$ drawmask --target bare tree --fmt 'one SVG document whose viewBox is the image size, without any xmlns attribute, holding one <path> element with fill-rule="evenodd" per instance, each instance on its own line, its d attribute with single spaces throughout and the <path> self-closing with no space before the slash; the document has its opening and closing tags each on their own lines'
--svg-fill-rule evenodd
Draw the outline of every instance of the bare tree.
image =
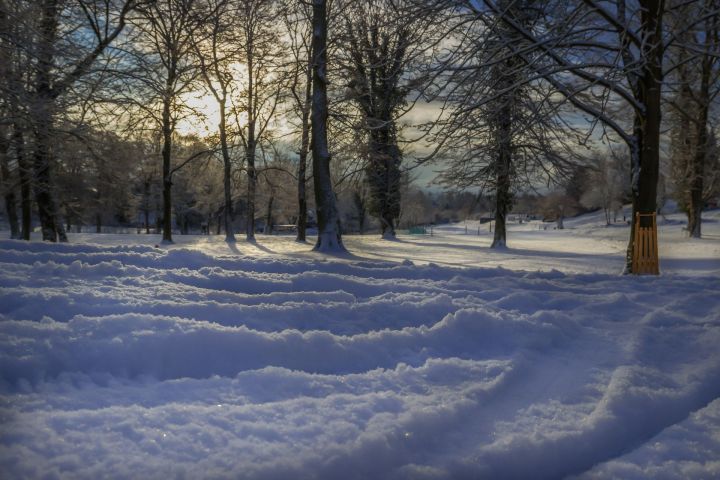
<svg viewBox="0 0 720 480">
<path fill-rule="evenodd" d="M 256 160 L 259 144 L 268 137 L 281 98 L 283 81 L 279 67 L 281 38 L 273 23 L 277 13 L 274 0 L 247 0 L 241 4 L 237 26 L 241 45 L 237 60 L 243 64 L 245 68 L 240 86 L 240 93 L 235 100 L 238 117 L 238 131 L 245 154 L 245 167 L 247 174 L 247 210 L 246 237 L 248 241 L 254 241 L 255 235 L 256 195 L 258 175 Z"/>
<path fill-rule="evenodd" d="M 296 119 L 294 126 L 299 132 L 297 175 L 297 203 L 298 209 L 296 242 L 306 242 L 306 235 L 308 210 L 307 193 L 307 159 L 310 152 L 310 113 L 312 102 L 312 52 L 311 47 L 312 41 L 311 22 L 312 12 L 308 4 L 291 0 L 286 0 L 283 10 L 286 28 L 288 32 L 290 53 L 290 70 L 289 77 L 290 81 L 291 105 L 290 109 Z"/>
<path fill-rule="evenodd" d="M 702 210 L 712 188 L 705 188 L 712 185 L 713 173 L 711 141 L 711 108 L 720 92 L 720 3 L 716 0 L 704 0 L 695 2 L 671 2 L 674 13 L 670 18 L 670 29 L 678 41 L 671 45 L 669 57 L 674 68 L 668 82 L 673 92 L 669 102 L 672 125 L 672 168 L 676 191 L 681 205 L 687 213 L 689 236 L 701 238 Z"/>
<path fill-rule="evenodd" d="M 543 4 L 545 23 L 542 28 L 531 31 L 505 12 L 503 6 L 492 0 L 484 0 L 485 8 L 481 8 L 474 2 L 467 2 L 468 7 L 481 15 L 491 12 L 526 41 L 532 47 L 512 50 L 531 66 L 534 73 L 545 80 L 581 111 L 595 118 L 606 128 L 611 130 L 627 144 L 630 154 L 633 213 L 655 213 L 659 166 L 661 111 L 661 94 L 664 75 L 663 62 L 668 45 L 677 40 L 673 37 L 666 37 L 663 22 L 669 11 L 664 0 L 640 0 L 630 3 L 625 0 L 584 0 L 580 2 L 560 0 Z M 633 122 L 625 122 L 612 116 L 606 106 L 610 103 L 626 105 L 633 113 Z M 626 272 L 633 273 L 634 221 L 627 249 Z M 541 55 L 534 60 L 528 59 L 529 48 Z"/>
<path fill-rule="evenodd" d="M 146 91 L 149 97 L 136 102 L 136 106 L 145 112 L 162 131 L 162 190 L 163 204 L 162 227 L 163 242 L 172 243 L 172 182 L 173 164 L 173 143 L 176 126 L 182 112 L 182 95 L 192 91 L 195 86 L 199 72 L 193 50 L 201 20 L 195 9 L 198 5 L 197 0 L 159 0 L 140 10 L 140 15 L 133 19 L 133 24 L 140 32 L 137 43 L 138 50 L 136 57 L 139 72 L 135 77 Z"/>
<path fill-rule="evenodd" d="M 233 230 L 233 221 L 234 217 L 232 195 L 232 165 L 230 152 L 231 142 L 228 137 L 229 131 L 227 123 L 229 113 L 234 71 L 233 68 L 238 56 L 240 48 L 240 43 L 234 23 L 239 15 L 237 2 L 229 0 L 208 0 L 207 6 L 211 11 L 203 25 L 202 41 L 195 41 L 195 51 L 200 63 L 201 71 L 206 87 L 211 93 L 217 103 L 219 111 L 219 117 L 218 132 L 223 165 L 223 179 L 224 195 L 223 218 L 226 242 L 231 243 L 236 241 Z"/>
<path fill-rule="evenodd" d="M 135 143 L 114 133 L 85 126 L 79 134 L 61 136 L 54 146 L 54 154 L 56 162 L 55 181 L 58 203 L 64 217 L 66 230 L 71 231 L 73 227 L 79 229 L 87 223 L 95 223 L 95 232 L 100 233 L 107 224 L 128 226 L 133 218 L 134 198 L 131 190 L 134 180 L 138 147 Z M 63 123 L 58 127 L 66 127 Z"/>
<path fill-rule="evenodd" d="M 674 13 L 664 0 L 641 0 L 631 3 L 621 0 L 608 1 L 585 0 L 577 5 L 562 1 L 558 5 L 560 14 L 540 35 L 534 35 L 513 22 L 508 23 L 529 40 L 543 54 L 546 61 L 536 71 L 552 84 L 577 108 L 599 120 L 605 128 L 612 130 L 628 147 L 630 154 L 633 218 L 638 214 L 652 214 L 656 212 L 659 166 L 662 88 L 667 70 L 663 67 L 667 49 L 680 40 L 672 35 L 666 35 L 665 18 Z M 625 272 L 633 274 L 633 259 L 637 251 L 634 247 L 636 225 L 633 220 L 627 249 Z M 623 105 L 632 112 L 632 123 L 613 116 L 608 104 Z M 498 11 L 497 4 L 486 1 L 493 10 Z M 600 104 L 596 101 L 599 96 L 602 100 Z"/>
<path fill-rule="evenodd" d="M 579 140 L 563 122 L 560 102 L 553 96 L 554 90 L 536 77 L 531 70 L 537 56 L 528 40 L 501 20 L 499 14 L 470 9 L 450 11 L 450 24 L 458 30 L 451 49 L 437 66 L 437 97 L 444 100 L 444 114 L 435 126 L 434 138 L 442 157 L 448 165 L 439 178 L 444 184 L 465 189 L 480 187 L 482 191 L 493 191 L 495 195 L 495 226 L 492 248 L 504 248 L 507 244 L 506 218 L 512 207 L 514 193 L 523 188 L 531 188 L 541 182 L 556 182 L 568 175 L 576 155 L 570 147 L 570 140 Z M 538 28 L 542 13 L 533 0 L 504 0 L 498 7 L 504 16 L 528 33 Z"/>
<path fill-rule="evenodd" d="M 45 0 L 27 3 L 21 0 L 6 0 L 3 4 L 3 50 L 10 46 L 16 53 L 9 61 L 8 81 L 13 115 L 17 116 L 14 123 L 15 154 L 20 162 L 20 174 L 25 174 L 28 169 L 24 164 L 25 146 L 24 136 L 27 131 L 32 136 L 33 185 L 44 241 L 67 241 L 64 229 L 58 218 L 57 203 L 53 193 L 53 160 L 52 145 L 56 135 L 55 120 L 61 107 L 60 101 L 82 77 L 86 75 L 99 58 L 124 29 L 127 16 L 142 0 L 115 1 L 111 0 Z M 29 234 L 29 204 L 23 191 L 23 237 Z M 7 18 L 8 12 L 13 12 L 14 18 Z M 21 179 L 21 186 L 27 185 L 26 179 Z"/>
<path fill-rule="evenodd" d="M 265 203 L 265 215 L 263 233 L 272 234 L 275 223 L 286 223 L 290 217 L 295 216 L 290 211 L 296 207 L 294 191 L 294 177 L 292 173 L 293 168 L 287 155 L 274 148 L 269 151 L 264 148 L 261 157 L 263 166 L 259 171 L 259 176 L 263 181 L 259 183 L 258 200 Z"/>
<path fill-rule="evenodd" d="M 9 125 L 11 140 L 9 147 L 5 152 L 7 163 L 15 161 L 20 184 L 21 218 L 21 238 L 29 241 L 31 228 L 33 172 L 26 146 L 26 139 L 31 136 L 32 129 L 29 114 L 33 92 L 34 71 L 33 67 L 36 63 L 37 24 L 40 5 L 31 2 L 18 0 L 3 0 L 0 4 L 0 73 L 4 81 L 0 83 L 3 107 L 3 124 Z"/>
<path fill-rule="evenodd" d="M 7 215 L 11 230 L 11 239 L 21 238 L 21 232 L 17 214 L 17 207 L 15 177 L 11 171 L 11 135 L 10 130 L 12 122 L 10 104 L 15 103 L 10 100 L 16 94 L 9 86 L 1 90 L 0 116 L 3 120 L 0 124 L 0 190 L 4 198 Z M 10 24 L 8 17 L 9 9 L 3 0 L 0 4 L 0 78 L 6 79 L 8 83 L 12 81 L 12 50 Z"/>
<path fill-rule="evenodd" d="M 21 234 L 17 213 L 17 205 L 15 192 L 16 188 L 14 184 L 14 175 L 11 175 L 10 162 L 10 141 L 8 133 L 8 127 L 0 124 L 0 190 L 4 199 L 7 216 L 11 231 L 11 238 L 16 239 L 20 238 Z"/>
<path fill-rule="evenodd" d="M 362 132 L 367 139 L 367 160 L 364 173 L 368 188 L 370 213 L 379 218 L 383 238 L 395 239 L 395 224 L 400 215 L 401 193 L 401 173 L 402 154 L 399 142 L 400 119 L 415 105 L 410 96 L 418 97 L 424 83 L 418 67 L 426 63 L 435 43 L 440 25 L 433 15 L 423 15 L 421 10 L 412 11 L 412 0 L 373 0 L 362 2 L 344 2 L 339 5 L 344 29 L 338 40 L 343 71 L 348 74 L 347 94 L 360 111 Z"/>
<path fill-rule="evenodd" d="M 581 206 L 588 208 L 602 207 L 607 225 L 613 224 L 614 214 L 621 209 L 623 200 L 629 192 L 629 179 L 623 166 L 616 156 L 596 154 L 589 167 L 586 180 L 581 187 L 583 191 L 579 199 Z"/>
<path fill-rule="evenodd" d="M 328 115 L 327 84 L 327 42 L 328 36 L 327 7 L 326 0 L 313 0 L 312 33 L 313 73 L 312 86 L 313 96 L 311 116 L 312 132 L 311 140 L 313 161 L 313 175 L 318 224 L 318 237 L 314 250 L 325 252 L 344 252 L 345 248 L 342 241 L 339 218 L 330 170 L 331 156 L 328 147 L 327 127 Z"/>
</svg>

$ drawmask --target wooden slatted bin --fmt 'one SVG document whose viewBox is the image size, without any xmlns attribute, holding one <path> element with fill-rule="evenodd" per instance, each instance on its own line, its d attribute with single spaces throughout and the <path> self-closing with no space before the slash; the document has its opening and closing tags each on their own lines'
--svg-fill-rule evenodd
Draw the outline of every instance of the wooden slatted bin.
<svg viewBox="0 0 720 480">
<path fill-rule="evenodd" d="M 657 234 L 656 213 L 642 214 L 637 211 L 635 221 L 635 226 L 633 247 L 632 268 L 634 274 L 650 274 L 659 275 L 658 239 Z"/>
</svg>

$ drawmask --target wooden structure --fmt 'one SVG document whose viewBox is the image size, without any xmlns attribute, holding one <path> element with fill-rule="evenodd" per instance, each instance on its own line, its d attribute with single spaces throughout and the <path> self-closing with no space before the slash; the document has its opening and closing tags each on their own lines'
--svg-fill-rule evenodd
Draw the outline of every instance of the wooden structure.
<svg viewBox="0 0 720 480">
<path fill-rule="evenodd" d="M 656 213 L 642 214 L 637 211 L 635 221 L 632 263 L 632 272 L 635 274 L 650 274 L 659 275 L 658 239 L 657 234 Z"/>
</svg>

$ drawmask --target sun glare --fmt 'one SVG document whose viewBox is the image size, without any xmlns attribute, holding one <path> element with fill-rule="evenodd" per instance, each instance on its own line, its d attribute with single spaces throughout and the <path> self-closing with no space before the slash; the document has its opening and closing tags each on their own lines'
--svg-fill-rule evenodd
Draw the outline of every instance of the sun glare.
<svg viewBox="0 0 720 480">
<path fill-rule="evenodd" d="M 192 112 L 176 124 L 176 131 L 182 135 L 198 135 L 202 137 L 216 134 L 220 120 L 220 108 L 216 99 L 207 89 L 203 87 L 181 96 L 181 100 Z M 235 84 L 241 87 L 248 76 L 246 64 L 236 63 L 231 66 Z M 232 118 L 227 119 L 228 125 L 232 128 L 237 126 L 237 121 L 242 126 L 246 125 L 246 115 L 240 114 L 238 119 Z M 226 111 L 231 111 L 231 102 L 229 98 Z"/>
<path fill-rule="evenodd" d="M 192 134 L 202 136 L 214 135 L 217 131 L 220 120 L 220 112 L 218 103 L 212 94 L 207 94 L 201 91 L 185 94 L 182 98 L 183 103 L 192 111 L 187 117 L 182 119 L 176 126 L 176 130 L 179 134 L 186 135 Z"/>
</svg>

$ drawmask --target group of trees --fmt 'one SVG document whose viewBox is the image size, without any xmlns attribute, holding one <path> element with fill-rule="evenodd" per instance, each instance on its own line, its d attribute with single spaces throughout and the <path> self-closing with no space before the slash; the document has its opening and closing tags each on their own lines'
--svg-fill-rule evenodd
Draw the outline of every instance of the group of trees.
<svg viewBox="0 0 720 480">
<path fill-rule="evenodd" d="M 74 27 L 63 21 L 68 15 L 57 0 L 26 2 L 4 0 L 0 5 L 0 52 L 3 83 L 2 87 L 3 165 L 5 183 L 10 182 L 8 153 L 14 149 L 20 185 L 23 216 L 21 237 L 28 239 L 30 226 L 30 185 L 34 191 L 35 202 L 45 241 L 67 240 L 65 231 L 57 216 L 57 203 L 54 196 L 52 145 L 60 125 L 57 117 L 60 111 L 72 111 L 81 115 L 76 105 L 71 105 L 67 100 L 70 94 L 93 88 L 79 82 L 96 63 L 101 54 L 123 31 L 129 14 L 136 5 L 134 0 L 111 6 L 109 0 L 103 5 L 80 2 L 76 15 L 83 15 L 87 29 L 80 33 Z"/>
<path fill-rule="evenodd" d="M 169 243 L 174 225 L 184 231 L 192 219 L 224 230 L 227 241 L 233 242 L 236 216 L 243 215 L 246 240 L 253 241 L 258 217 L 270 226 L 279 197 L 294 198 L 298 240 L 304 241 L 311 209 L 318 223 L 317 250 L 342 250 L 342 217 L 337 196 L 355 206 L 358 229 L 364 230 L 368 214 L 378 219 L 383 238 L 393 239 L 399 220 L 411 218 L 403 194 L 424 205 L 423 194 L 407 187 L 408 172 L 416 163 L 436 162 L 441 184 L 493 195 L 495 222 L 493 248 L 507 245 L 506 218 L 522 192 L 585 177 L 578 204 L 605 209 L 607 221 L 620 202 L 632 201 L 633 214 L 655 212 L 661 170 L 688 216 L 690 235 L 701 236 L 701 209 L 720 184 L 716 127 L 720 69 L 720 0 L 319 0 L 0 0 L 0 168 L 4 201 L 13 237 L 29 239 L 34 210 L 46 241 L 65 241 L 68 226 L 106 222 L 110 210 L 119 222 L 140 216 L 148 232 L 152 217 Z M 420 102 L 429 102 L 437 116 L 413 126 L 405 115 Z M 661 166 L 662 145 L 668 145 L 669 163 Z M 633 234 L 628 245 L 628 271 L 633 250 Z"/>
<path fill-rule="evenodd" d="M 720 53 L 718 27 L 720 4 L 717 0 L 584 0 L 580 2 L 519 0 L 467 0 L 453 3 L 452 25 L 461 32 L 445 56 L 440 69 L 451 77 L 438 83 L 435 96 L 450 104 L 447 115 L 439 121 L 439 143 L 444 142 L 463 152 L 444 178 L 453 184 L 484 182 L 497 192 L 497 223 L 502 226 L 511 198 L 510 191 L 528 183 L 536 171 L 553 183 L 572 173 L 572 150 L 601 141 L 616 148 L 621 143 L 629 176 L 633 215 L 656 212 L 664 112 L 672 110 L 677 118 L 674 129 L 685 133 L 677 135 L 687 161 L 676 155 L 677 192 L 688 213 L 690 234 L 699 236 L 705 182 L 717 158 L 712 148 L 719 83 L 718 57 Z M 417 1 L 418 12 L 447 10 L 448 3 L 440 0 L 429 3 Z M 589 133 L 578 128 L 572 117 L 582 114 L 592 127 Z M 631 232 L 627 253 L 627 270 L 631 272 L 634 236 Z M 504 230 L 498 226 L 494 246 L 504 246 Z M 607 165 L 595 165 L 596 175 L 611 175 Z M 618 195 L 596 192 L 607 198 Z M 482 137 L 469 132 L 485 131 Z"/>
</svg>

